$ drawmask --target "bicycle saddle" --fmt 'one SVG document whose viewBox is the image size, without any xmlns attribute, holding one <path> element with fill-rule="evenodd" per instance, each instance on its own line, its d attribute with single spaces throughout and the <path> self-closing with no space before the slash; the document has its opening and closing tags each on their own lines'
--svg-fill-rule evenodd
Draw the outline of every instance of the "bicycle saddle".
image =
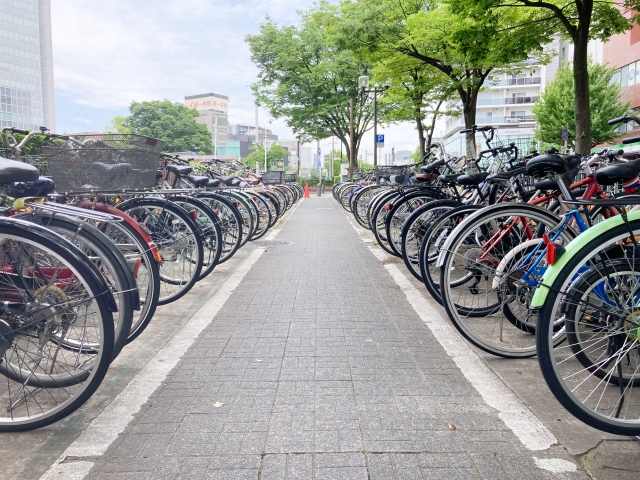
<svg viewBox="0 0 640 480">
<path fill-rule="evenodd" d="M 491 174 L 486 178 L 487 183 L 498 183 L 507 182 L 513 177 L 525 173 L 526 169 L 525 167 L 521 167 L 507 171 L 499 172 Z"/>
<path fill-rule="evenodd" d="M 391 175 L 388 177 L 382 177 L 384 178 L 388 178 L 388 179 L 391 183 L 401 185 L 405 183 L 407 176 L 405 175 Z"/>
<path fill-rule="evenodd" d="M 640 159 L 626 163 L 616 164 L 605 167 L 598 170 L 595 175 L 595 180 L 601 185 L 612 185 L 635 179 L 640 173 Z"/>
<path fill-rule="evenodd" d="M 0 184 L 5 184 L 17 182 L 29 182 L 38 180 L 39 176 L 38 168 L 28 164 L 0 157 Z"/>
<path fill-rule="evenodd" d="M 249 177 L 244 180 L 246 181 L 251 185 L 257 185 L 260 183 L 260 179 L 251 177 Z"/>
<path fill-rule="evenodd" d="M 580 157 L 575 155 L 565 156 L 561 156 L 553 154 L 546 154 L 542 155 L 539 155 L 529 160 L 526 165 L 527 174 L 536 177 L 545 177 L 550 174 L 564 174 L 579 166 L 581 161 Z"/>
<path fill-rule="evenodd" d="M 444 165 L 445 161 L 443 160 L 439 160 L 426 165 L 425 165 L 420 168 L 421 172 L 426 173 L 432 173 L 436 171 L 442 166 Z"/>
<path fill-rule="evenodd" d="M 461 185 L 470 186 L 476 186 L 483 182 L 489 175 L 488 173 L 484 172 L 469 174 L 460 175 L 457 179 L 457 183 Z"/>
<path fill-rule="evenodd" d="M 458 178 L 461 174 L 453 174 L 451 175 L 440 175 L 438 176 L 438 180 L 444 183 L 452 185 L 456 183 Z"/>
<path fill-rule="evenodd" d="M 538 180 L 534 182 L 534 188 L 537 190 L 556 190 L 559 188 L 557 183 L 555 180 L 545 179 L 541 179 L 543 180 Z M 566 173 L 566 177 L 569 182 L 572 182 L 576 177 L 579 170 L 578 168 L 575 168 Z"/>
<path fill-rule="evenodd" d="M 33 182 L 23 183 L 17 183 L 8 189 L 8 195 L 14 198 L 35 197 L 41 197 L 52 193 L 55 189 L 54 181 L 46 177 L 39 177 L 39 179 Z"/>
<path fill-rule="evenodd" d="M 218 179 L 209 179 L 206 185 L 206 187 L 210 188 L 217 187 L 221 185 L 221 181 Z"/>
<path fill-rule="evenodd" d="M 201 187 L 206 185 L 210 179 L 209 178 L 209 177 L 204 176 L 192 175 L 188 175 L 187 178 L 195 187 Z"/>
<path fill-rule="evenodd" d="M 431 181 L 434 177 L 434 175 L 429 173 L 420 173 L 422 174 L 417 174 L 412 177 L 416 182 L 426 182 Z"/>
<path fill-rule="evenodd" d="M 167 171 L 171 172 L 179 176 L 184 176 L 190 174 L 193 170 L 194 169 L 190 166 L 172 165 L 167 165 L 166 170 L 167 168 Z"/>
</svg>

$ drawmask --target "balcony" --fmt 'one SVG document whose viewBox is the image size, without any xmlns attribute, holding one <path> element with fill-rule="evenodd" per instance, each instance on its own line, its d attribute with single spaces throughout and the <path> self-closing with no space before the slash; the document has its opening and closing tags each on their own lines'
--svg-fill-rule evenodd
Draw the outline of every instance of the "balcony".
<svg viewBox="0 0 640 480">
<path fill-rule="evenodd" d="M 477 99 L 477 106 L 484 106 L 505 105 L 528 104 L 532 104 L 538 101 L 538 96 L 530 96 L 528 97 L 511 97 L 503 98 L 481 99 Z"/>
<path fill-rule="evenodd" d="M 512 125 L 518 125 L 524 123 L 534 123 L 534 120 L 532 116 L 511 116 L 507 117 L 491 116 L 484 116 L 478 115 L 476 118 L 476 124 L 479 125 L 505 126 Z M 458 129 L 462 129 L 464 126 L 464 118 L 458 118 L 449 123 L 447 122 L 445 133 L 445 137 L 454 132 Z"/>
<path fill-rule="evenodd" d="M 501 80 L 495 83 L 488 82 L 489 87 L 509 87 L 513 86 L 536 85 L 541 85 L 541 77 L 526 77 L 524 78 L 513 78 Z"/>
</svg>

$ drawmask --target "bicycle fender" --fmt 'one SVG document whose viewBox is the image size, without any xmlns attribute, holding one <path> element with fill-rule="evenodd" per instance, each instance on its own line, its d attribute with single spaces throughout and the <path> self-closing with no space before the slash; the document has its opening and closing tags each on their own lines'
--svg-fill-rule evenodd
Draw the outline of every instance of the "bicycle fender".
<svg viewBox="0 0 640 480">
<path fill-rule="evenodd" d="M 605 232 L 624 223 L 621 215 L 617 215 L 598 223 L 579 235 L 565 246 L 565 252 L 555 264 L 547 268 L 543 276 L 541 283 L 535 291 L 530 304 L 530 309 L 539 309 L 544 305 L 551 286 L 554 282 L 561 271 L 567 264 L 570 260 L 575 255 L 590 242 Z M 627 213 L 628 221 L 640 220 L 640 211 L 631 211 Z"/>
</svg>

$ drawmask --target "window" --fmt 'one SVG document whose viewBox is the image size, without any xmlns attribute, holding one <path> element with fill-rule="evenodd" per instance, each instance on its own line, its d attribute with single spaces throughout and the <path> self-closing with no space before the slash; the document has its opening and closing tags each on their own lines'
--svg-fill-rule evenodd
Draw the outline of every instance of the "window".
<svg viewBox="0 0 640 480">
<path fill-rule="evenodd" d="M 629 66 L 626 66 L 621 69 L 621 85 L 624 89 L 628 84 Z"/>
<path fill-rule="evenodd" d="M 524 111 L 511 111 L 511 117 L 524 118 L 526 112 Z"/>
<path fill-rule="evenodd" d="M 610 84 L 617 84 L 619 85 L 621 81 L 621 73 L 620 68 L 613 73 Z"/>
<path fill-rule="evenodd" d="M 562 47 L 561 52 L 561 59 L 565 60 L 566 51 L 565 47 Z"/>
<path fill-rule="evenodd" d="M 633 86 L 636 82 L 635 78 L 636 76 L 635 63 L 628 65 L 628 86 Z"/>
</svg>

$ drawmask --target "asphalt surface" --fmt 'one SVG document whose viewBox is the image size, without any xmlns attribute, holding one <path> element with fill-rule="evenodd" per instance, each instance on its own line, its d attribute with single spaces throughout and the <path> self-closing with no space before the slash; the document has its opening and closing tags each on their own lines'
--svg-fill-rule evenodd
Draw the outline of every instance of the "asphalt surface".
<svg viewBox="0 0 640 480">
<path fill-rule="evenodd" d="M 638 478 L 640 445 L 635 439 L 607 435 L 587 427 L 566 413 L 547 390 L 535 360 L 501 360 L 470 348 L 449 325 L 443 311 L 405 269 L 401 259 L 389 258 L 331 197 L 304 199 L 262 247 L 247 246 L 180 301 L 160 308 L 149 329 L 115 361 L 104 384 L 84 407 L 63 422 L 34 432 L 1 436 L 2 478 L 236 478 L 285 479 L 526 478 Z"/>
</svg>

